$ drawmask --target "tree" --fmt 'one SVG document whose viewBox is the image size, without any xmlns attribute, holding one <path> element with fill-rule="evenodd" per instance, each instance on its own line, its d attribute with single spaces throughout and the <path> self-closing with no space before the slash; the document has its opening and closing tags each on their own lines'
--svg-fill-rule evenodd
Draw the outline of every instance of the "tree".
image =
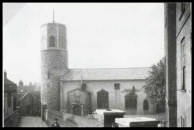
<svg viewBox="0 0 194 130">
<path fill-rule="evenodd" d="M 152 70 L 149 72 L 150 74 L 148 78 L 146 78 L 146 85 L 144 86 L 145 90 L 145 94 L 146 93 L 148 97 L 151 101 L 152 104 L 161 104 L 164 108 L 165 104 L 165 90 L 166 92 L 165 85 L 165 58 L 164 58 L 160 60 L 157 64 L 152 66 Z"/>
</svg>

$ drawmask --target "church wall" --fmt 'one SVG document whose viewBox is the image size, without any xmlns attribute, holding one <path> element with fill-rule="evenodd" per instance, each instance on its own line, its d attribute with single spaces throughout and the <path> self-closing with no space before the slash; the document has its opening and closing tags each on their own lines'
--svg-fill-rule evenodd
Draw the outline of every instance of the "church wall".
<svg viewBox="0 0 194 130">
<path fill-rule="evenodd" d="M 87 91 L 91 92 L 92 104 L 92 112 L 94 112 L 97 108 L 97 92 L 103 89 L 103 90 L 108 91 L 109 95 L 109 108 L 114 109 L 118 109 L 126 111 L 126 114 L 154 114 L 155 110 L 155 106 L 151 104 L 149 100 L 148 99 L 149 105 L 149 109 L 148 111 L 144 111 L 143 108 L 143 102 L 145 98 L 146 100 L 146 93 L 145 95 L 143 86 L 145 83 L 145 81 L 143 80 L 140 80 L 136 81 L 82 81 L 87 84 Z M 67 92 L 76 88 L 81 88 L 81 82 L 79 81 L 61 81 L 61 104 L 61 110 L 63 110 L 63 111 L 67 110 Z M 127 95 L 130 89 L 131 90 L 133 87 L 134 86 L 137 91 L 136 93 L 138 97 L 137 100 L 137 109 L 136 111 L 132 110 L 129 110 L 125 109 L 125 95 Z M 114 87 L 114 83 L 120 83 L 120 90 L 115 90 Z"/>
</svg>

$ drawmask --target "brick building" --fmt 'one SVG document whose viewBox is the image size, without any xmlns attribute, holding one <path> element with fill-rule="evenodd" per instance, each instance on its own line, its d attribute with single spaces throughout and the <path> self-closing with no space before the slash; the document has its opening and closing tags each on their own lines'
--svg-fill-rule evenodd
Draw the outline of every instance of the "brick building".
<svg viewBox="0 0 194 130">
<path fill-rule="evenodd" d="M 38 84 L 34 84 L 30 83 L 29 85 L 23 85 L 25 84 L 21 81 L 20 81 L 18 86 L 17 87 L 17 105 L 21 107 L 20 108 L 21 115 L 26 116 L 26 115 L 33 116 L 40 116 L 40 88 Z"/>
<path fill-rule="evenodd" d="M 18 114 L 16 109 L 16 105 L 17 91 L 17 85 L 13 82 L 7 78 L 7 74 L 8 73 L 4 72 L 4 103 L 3 107 L 4 115 L 3 114 L 4 120 L 4 126 L 7 127 L 17 126 L 18 120 Z"/>
<path fill-rule="evenodd" d="M 34 83 L 29 83 L 29 85 L 24 85 L 23 81 L 21 80 L 18 85 L 17 88 L 17 93 L 30 93 L 38 91 L 40 92 L 40 85 L 36 83 L 32 84 Z"/>
</svg>

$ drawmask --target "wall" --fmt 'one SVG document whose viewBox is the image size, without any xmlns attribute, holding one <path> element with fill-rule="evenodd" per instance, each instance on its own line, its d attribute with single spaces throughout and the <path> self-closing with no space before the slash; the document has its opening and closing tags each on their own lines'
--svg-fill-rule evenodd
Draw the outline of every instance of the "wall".
<svg viewBox="0 0 194 130">
<path fill-rule="evenodd" d="M 146 93 L 145 95 L 143 86 L 145 83 L 145 81 L 143 80 L 139 80 L 137 81 L 116 81 L 118 82 L 112 81 L 84 81 L 84 83 L 87 83 L 87 91 L 91 92 L 92 102 L 92 112 L 94 112 L 97 108 L 97 92 L 103 89 L 109 92 L 109 107 L 112 109 L 118 109 L 126 111 L 126 114 L 140 114 L 140 115 L 145 113 L 148 114 L 154 114 L 155 112 L 155 105 L 152 105 L 148 99 L 149 105 L 149 111 L 144 111 L 143 108 L 143 102 L 145 98 L 146 100 Z M 63 110 L 67 112 L 67 92 L 76 88 L 80 88 L 80 81 L 61 81 L 61 105 L 61 110 Z M 134 111 L 125 109 L 125 94 L 126 96 L 128 94 L 127 90 L 132 88 L 134 85 L 136 90 L 137 88 L 137 92 L 136 93 L 138 97 L 137 100 L 137 111 Z M 114 83 L 120 83 L 120 90 L 114 90 Z"/>
<path fill-rule="evenodd" d="M 178 88 L 177 95 L 177 126 L 180 127 L 181 125 L 181 117 L 185 118 L 186 119 L 186 123 L 185 126 L 191 126 L 191 83 L 191 57 L 192 53 L 191 42 L 191 32 L 192 34 L 191 25 L 191 12 L 189 3 L 187 3 L 185 12 L 184 13 L 181 19 L 180 20 L 181 12 L 181 3 L 177 3 L 177 10 L 176 14 L 177 16 L 176 20 L 177 28 L 177 40 L 176 38 L 177 44 L 177 54 L 176 52 L 177 58 L 177 90 Z M 185 85 L 186 91 L 182 90 L 182 75 L 181 52 L 181 45 L 182 43 L 185 44 L 186 49 L 185 53 L 186 69 L 186 78 Z M 183 37 L 185 37 L 184 39 L 183 41 Z"/>
<path fill-rule="evenodd" d="M 54 119 L 57 118 L 58 120 L 58 124 L 59 122 L 60 127 L 102 127 L 102 124 L 96 120 L 91 118 L 77 116 L 70 114 L 62 112 L 51 110 L 46 110 L 46 122 L 49 127 L 54 123 Z"/>
<path fill-rule="evenodd" d="M 14 112 L 15 112 L 16 108 L 15 104 L 14 106 L 15 102 L 14 98 L 16 98 L 15 95 L 16 97 L 16 92 L 4 92 L 4 117 L 6 117 L 10 115 Z M 10 102 L 11 106 L 9 108 L 8 106 L 8 93 L 12 94 L 9 96 L 11 96 L 10 98 L 11 104 Z"/>
<path fill-rule="evenodd" d="M 178 126 L 177 125 L 177 120 L 176 122 L 177 116 L 177 96 L 176 92 L 177 88 L 176 81 L 176 23 L 176 3 L 165 3 L 164 9 L 165 17 L 165 38 L 164 36 L 165 42 L 165 49 L 166 67 L 166 114 L 167 126 L 174 127 Z"/>
<path fill-rule="evenodd" d="M 20 117 L 20 109 L 19 111 L 20 108 L 17 109 L 17 110 L 12 113 L 12 114 L 5 118 L 4 119 L 4 127 L 17 127 L 19 125 Z"/>
</svg>

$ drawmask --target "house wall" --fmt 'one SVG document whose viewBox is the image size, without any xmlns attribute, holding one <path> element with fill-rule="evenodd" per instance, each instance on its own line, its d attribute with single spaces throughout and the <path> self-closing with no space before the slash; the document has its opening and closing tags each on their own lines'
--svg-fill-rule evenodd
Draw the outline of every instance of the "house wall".
<svg viewBox="0 0 194 130">
<path fill-rule="evenodd" d="M 181 3 L 177 3 L 176 10 L 176 18 L 177 36 L 176 40 L 177 48 L 177 54 L 176 52 L 177 60 L 177 105 L 177 126 L 180 127 L 187 126 L 185 127 L 191 126 L 191 81 L 191 67 L 192 45 L 192 41 L 191 36 L 192 38 L 191 21 L 191 4 L 187 3 L 186 4 L 186 9 L 181 19 Z M 182 48 L 182 44 L 185 44 L 185 64 L 186 68 L 185 79 L 185 90 L 182 90 L 182 84 L 183 86 L 182 79 L 182 72 L 183 74 L 182 67 L 182 59 L 181 61 L 182 54 L 181 50 Z M 181 120 L 182 118 L 182 122 Z"/>
<path fill-rule="evenodd" d="M 92 104 L 91 106 L 92 112 L 96 110 L 97 108 L 97 92 L 103 89 L 103 90 L 108 91 L 109 95 L 109 108 L 114 109 L 118 109 L 126 111 L 126 114 L 154 114 L 155 112 L 155 105 L 151 104 L 151 103 L 148 98 L 149 105 L 149 109 L 148 111 L 144 111 L 143 108 L 143 102 L 147 97 L 145 93 L 144 94 L 144 90 L 143 86 L 145 85 L 145 80 L 140 80 L 136 81 L 82 81 L 87 84 L 87 91 L 91 92 L 91 100 Z M 69 92 L 69 91 L 77 88 L 81 88 L 81 82 L 79 81 L 62 81 L 60 82 L 61 102 L 60 100 L 61 107 L 61 111 L 63 111 L 67 112 L 67 106 L 68 108 L 67 101 L 67 92 Z M 132 89 L 134 85 L 137 91 L 136 93 L 138 97 L 137 100 L 137 111 L 125 109 L 125 95 L 129 94 L 128 93 L 128 89 Z M 120 83 L 120 90 L 115 90 L 114 87 L 114 83 Z"/>
</svg>

